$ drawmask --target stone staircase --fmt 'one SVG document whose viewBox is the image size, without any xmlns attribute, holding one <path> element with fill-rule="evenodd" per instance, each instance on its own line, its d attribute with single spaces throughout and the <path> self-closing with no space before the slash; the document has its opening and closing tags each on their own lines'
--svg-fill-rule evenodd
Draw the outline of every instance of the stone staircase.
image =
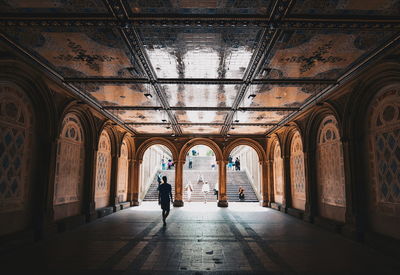
<svg viewBox="0 0 400 275">
<path fill-rule="evenodd" d="M 194 170 L 195 167 L 193 162 L 193 170 L 185 169 L 183 173 L 183 189 L 189 181 L 192 183 L 193 189 L 191 201 L 194 202 L 200 202 L 204 201 L 204 195 L 201 191 L 203 185 L 198 183 L 199 174 L 203 176 L 204 181 L 208 181 L 210 188 L 210 192 L 207 196 L 207 202 L 216 202 L 217 200 L 213 190 L 214 186 L 218 179 L 218 170 Z M 245 171 L 227 171 L 227 193 L 228 201 L 233 202 L 239 201 L 238 194 L 239 185 L 243 187 L 245 191 L 245 202 L 258 202 L 258 199 L 253 189 Z M 158 201 L 158 193 L 157 189 L 158 185 L 156 176 L 155 176 L 151 185 L 143 201 Z M 174 196 L 175 192 L 175 170 L 163 170 L 165 171 L 160 171 L 163 176 L 167 176 L 169 182 L 172 186 Z M 183 193 L 184 201 L 187 202 L 187 196 L 185 190 Z"/>
</svg>

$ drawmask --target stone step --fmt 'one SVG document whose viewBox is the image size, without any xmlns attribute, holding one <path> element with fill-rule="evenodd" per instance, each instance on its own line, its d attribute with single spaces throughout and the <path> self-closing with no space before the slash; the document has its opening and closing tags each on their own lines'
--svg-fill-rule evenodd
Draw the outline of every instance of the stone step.
<svg viewBox="0 0 400 275">
<path fill-rule="evenodd" d="M 191 201 L 204 201 L 204 194 L 201 192 L 202 188 L 202 184 L 197 184 L 199 175 L 203 176 L 204 181 L 208 181 L 210 185 L 210 192 L 207 196 L 207 201 L 215 201 L 217 200 L 215 195 L 213 189 L 218 178 L 218 171 L 212 170 L 191 170 L 185 169 L 183 173 L 183 180 L 184 182 L 183 187 L 185 187 L 186 183 L 190 181 L 194 189 L 191 196 Z M 234 202 L 239 201 L 238 192 L 239 186 L 242 186 L 245 190 L 245 201 L 250 202 L 258 202 L 258 199 L 248 179 L 246 172 L 242 171 L 227 171 L 227 193 L 228 201 Z M 144 199 L 146 201 L 153 201 L 158 200 L 158 190 L 157 192 L 158 185 L 157 178 L 155 177 Z M 174 184 L 175 176 L 175 171 L 171 170 L 162 170 L 160 174 L 167 176 L 169 182 L 172 186 L 172 193 L 175 194 L 175 188 Z M 184 190 L 183 195 L 184 202 L 187 200 L 187 195 Z"/>
</svg>

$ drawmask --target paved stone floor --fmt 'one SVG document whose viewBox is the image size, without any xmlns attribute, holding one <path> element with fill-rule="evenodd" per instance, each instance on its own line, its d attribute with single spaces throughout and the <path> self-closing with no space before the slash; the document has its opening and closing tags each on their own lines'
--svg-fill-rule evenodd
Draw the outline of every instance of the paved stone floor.
<svg viewBox="0 0 400 275">
<path fill-rule="evenodd" d="M 191 203 L 183 208 L 173 209 L 165 227 L 162 226 L 160 211 L 155 203 L 145 203 L 139 207 L 124 210 L 48 240 L 5 255 L 0 260 L 1 274 L 166 274 L 327 274 L 400 274 L 399 263 L 359 243 L 354 242 L 274 210 L 262 208 L 255 204 L 243 203 L 231 204 L 228 209 L 217 208 L 214 204 Z"/>
</svg>

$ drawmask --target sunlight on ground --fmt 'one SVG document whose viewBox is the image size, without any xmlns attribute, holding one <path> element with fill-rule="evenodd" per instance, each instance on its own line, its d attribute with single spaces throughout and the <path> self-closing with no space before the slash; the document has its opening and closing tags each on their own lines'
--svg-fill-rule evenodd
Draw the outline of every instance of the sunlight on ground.
<svg viewBox="0 0 400 275">
<path fill-rule="evenodd" d="M 217 202 L 210 202 L 206 203 L 200 202 L 185 202 L 184 207 L 178 208 L 183 211 L 202 212 L 215 212 L 220 210 L 221 208 L 217 206 Z M 248 202 L 230 202 L 228 209 L 233 211 L 242 212 L 264 212 L 270 210 L 267 208 L 261 207 L 259 203 L 255 202 L 254 203 Z M 145 201 L 147 202 L 142 202 L 140 206 L 131 208 L 132 210 L 143 211 L 157 211 L 161 209 L 157 202 L 149 202 Z M 172 212 L 175 208 L 171 206 Z"/>
</svg>

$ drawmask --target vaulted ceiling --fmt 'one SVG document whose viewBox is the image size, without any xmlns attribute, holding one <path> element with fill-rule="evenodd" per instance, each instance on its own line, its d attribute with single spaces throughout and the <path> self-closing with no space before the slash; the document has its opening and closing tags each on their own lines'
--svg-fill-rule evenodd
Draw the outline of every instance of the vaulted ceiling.
<svg viewBox="0 0 400 275">
<path fill-rule="evenodd" d="M 61 80 L 80 97 L 138 135 L 265 135 L 289 121 L 296 114 L 334 89 L 344 80 L 386 49 L 398 45 L 400 26 L 400 0 L 166 0 L 0 0 L 0 25 L 3 41 L 23 52 Z"/>
</svg>

